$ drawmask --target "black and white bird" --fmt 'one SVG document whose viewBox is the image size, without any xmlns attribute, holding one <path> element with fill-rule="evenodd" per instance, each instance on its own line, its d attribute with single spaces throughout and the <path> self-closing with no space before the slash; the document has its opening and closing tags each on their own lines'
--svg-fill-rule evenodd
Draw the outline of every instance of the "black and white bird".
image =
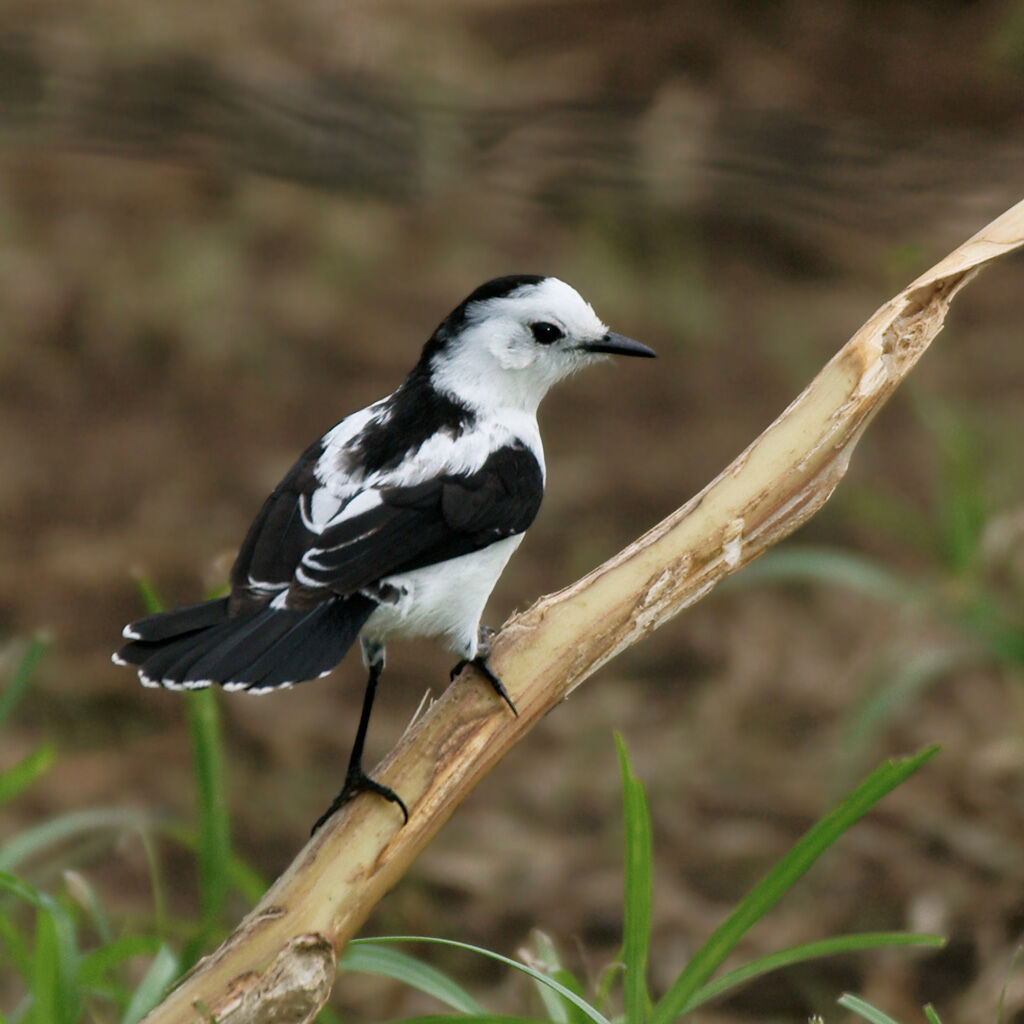
<svg viewBox="0 0 1024 1024">
<path fill-rule="evenodd" d="M 480 627 L 483 608 L 503 569 L 540 509 L 546 469 L 536 416 L 539 403 L 552 385 L 606 354 L 653 357 L 652 349 L 609 330 L 572 287 L 553 277 L 514 275 L 491 280 L 475 290 L 443 320 L 426 344 L 414 369 L 391 395 L 344 419 L 308 448 L 270 495 L 250 528 L 231 571 L 229 596 L 143 618 L 124 627 L 125 646 L 114 656 L 115 663 L 136 666 L 143 685 L 189 690 L 219 684 L 225 689 L 262 693 L 330 673 L 358 638 L 369 678 L 344 786 L 313 830 L 358 792 L 370 790 L 396 803 L 408 819 L 406 805 L 393 790 L 371 779 L 362 768 L 363 745 L 387 643 L 393 638 L 428 636 L 439 639 L 461 659 L 451 675 L 468 663 L 475 665 L 514 712 L 514 702 L 488 664 L 489 632 Z"/>
</svg>

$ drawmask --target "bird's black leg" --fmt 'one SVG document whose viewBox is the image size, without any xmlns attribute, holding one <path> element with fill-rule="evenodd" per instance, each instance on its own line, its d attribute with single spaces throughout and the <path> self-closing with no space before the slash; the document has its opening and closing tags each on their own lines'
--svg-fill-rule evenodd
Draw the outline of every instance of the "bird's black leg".
<svg viewBox="0 0 1024 1024">
<path fill-rule="evenodd" d="M 454 680 L 457 675 L 470 663 L 486 678 L 497 695 L 504 700 L 514 715 L 518 718 L 518 711 L 502 681 L 490 667 L 488 663 L 488 659 L 491 653 L 491 640 L 495 631 L 485 626 L 480 626 L 477 654 L 473 659 L 462 659 L 450 670 L 450 680 Z"/>
<path fill-rule="evenodd" d="M 362 768 L 363 750 L 377 684 L 384 666 L 382 649 L 370 662 L 368 680 L 363 702 L 360 719 L 346 774 L 345 783 L 328 808 L 318 819 L 311 829 L 312 835 L 339 809 L 361 792 L 372 792 L 398 805 L 403 814 L 405 824 L 409 817 L 407 806 L 394 790 L 372 779 Z"/>
</svg>

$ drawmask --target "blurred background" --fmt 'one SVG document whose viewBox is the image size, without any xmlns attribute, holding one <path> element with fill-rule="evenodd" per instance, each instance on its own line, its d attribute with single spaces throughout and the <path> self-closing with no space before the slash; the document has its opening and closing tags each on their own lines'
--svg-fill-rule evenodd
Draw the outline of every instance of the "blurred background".
<svg viewBox="0 0 1024 1024">
<path fill-rule="evenodd" d="M 1023 194 L 1024 3 L 997 1 L 688 4 L 625 0 L 259 2 L 4 0 L 0 29 L 0 676 L 7 685 L 29 638 L 45 629 L 53 644 L 3 733 L 0 768 L 52 742 L 53 767 L 0 813 L 4 837 L 84 809 L 119 807 L 193 821 L 195 801 L 184 702 L 109 664 L 122 624 L 143 611 L 134 577 L 144 575 L 167 603 L 193 602 L 220 583 L 260 502 L 305 445 L 344 415 L 393 389 L 443 315 L 485 278 L 514 271 L 554 274 L 574 284 L 612 328 L 654 346 L 659 362 L 606 365 L 562 387 L 540 411 L 550 479 L 544 509 L 490 602 L 491 623 L 574 580 L 685 501 L 756 436 L 880 303 Z M 836 1018 L 835 996 L 848 988 L 911 1020 L 928 1000 L 950 1021 L 991 1021 L 1006 983 L 1005 1021 L 1024 1021 L 1024 982 L 1012 959 L 1024 928 L 1024 760 L 1021 615 L 1024 592 L 1024 372 L 1022 260 L 1007 260 L 959 297 L 944 333 L 862 441 L 847 478 L 823 512 L 787 544 L 602 670 L 493 771 L 369 921 L 365 933 L 432 933 L 513 954 L 541 927 L 579 971 L 596 977 L 617 951 L 621 925 L 621 808 L 612 730 L 622 731 L 651 800 L 655 854 L 654 987 L 662 988 L 743 893 L 821 812 L 881 759 L 939 741 L 942 753 L 841 842 L 746 940 L 746 956 L 855 929 L 929 928 L 950 936 L 945 951 L 844 957 L 772 976 L 697 1015 L 703 1020 Z M 239 854 L 268 879 L 283 869 L 340 783 L 365 679 L 357 657 L 325 680 L 272 696 L 221 695 L 233 837 Z M 152 913 L 150 861 L 135 832 L 106 831 L 24 873 L 76 868 L 120 919 Z M 425 692 L 444 687 L 451 657 L 427 644 L 395 648 L 369 737 L 371 764 L 392 746 Z M 432 1006 L 386 980 L 346 975 L 333 1000 L 345 1019 L 370 1022 Z M 426 951 L 491 1006 L 517 1013 L 532 1005 L 522 981 L 482 960 Z M 194 858 L 174 846 L 161 852 L 173 909 L 184 914 L 197 901 Z"/>
</svg>

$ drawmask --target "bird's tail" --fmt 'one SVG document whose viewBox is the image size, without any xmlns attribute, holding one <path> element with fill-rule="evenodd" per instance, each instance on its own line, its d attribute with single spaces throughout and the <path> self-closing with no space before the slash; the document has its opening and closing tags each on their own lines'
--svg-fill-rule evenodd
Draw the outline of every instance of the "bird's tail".
<svg viewBox="0 0 1024 1024">
<path fill-rule="evenodd" d="M 304 611 L 268 607 L 247 615 L 230 616 L 227 597 L 154 615 L 132 623 L 123 630 L 128 643 L 112 657 L 116 663 L 136 666 L 143 685 L 176 689 L 193 689 L 218 684 L 227 689 L 244 689 L 259 693 L 326 674 L 343 658 L 377 604 L 363 595 L 332 598 Z"/>
</svg>

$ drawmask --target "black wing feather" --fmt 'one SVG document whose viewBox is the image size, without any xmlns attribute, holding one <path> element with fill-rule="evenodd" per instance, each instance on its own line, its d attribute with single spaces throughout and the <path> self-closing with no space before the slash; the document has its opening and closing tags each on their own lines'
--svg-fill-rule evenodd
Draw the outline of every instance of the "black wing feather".
<svg viewBox="0 0 1024 1024">
<path fill-rule="evenodd" d="M 336 594 L 351 594 L 374 584 L 383 577 L 409 571 L 464 555 L 526 530 L 538 513 L 543 493 L 543 476 L 536 458 L 526 446 L 516 442 L 491 454 L 479 471 L 464 475 L 447 475 L 413 486 L 381 489 L 381 505 L 326 530 L 302 560 L 303 574 L 314 584 Z"/>
<path fill-rule="evenodd" d="M 267 603 L 267 595 L 254 592 L 250 581 L 281 588 L 288 586 L 304 552 L 317 540 L 317 535 L 306 528 L 301 515 L 301 502 L 309 498 L 320 485 L 315 474 L 315 465 L 325 449 L 321 439 L 310 446 L 268 497 L 249 529 L 231 571 L 232 594 L 231 609 L 233 614 L 256 609 Z"/>
</svg>

